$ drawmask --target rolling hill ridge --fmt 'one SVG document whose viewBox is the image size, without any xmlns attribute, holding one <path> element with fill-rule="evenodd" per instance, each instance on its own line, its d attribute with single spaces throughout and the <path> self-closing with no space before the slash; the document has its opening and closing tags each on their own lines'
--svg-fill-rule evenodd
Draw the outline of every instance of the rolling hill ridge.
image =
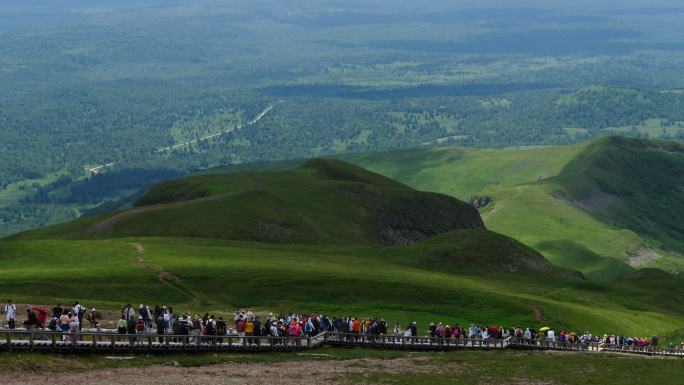
<svg viewBox="0 0 684 385">
<path fill-rule="evenodd" d="M 614 280 L 629 277 L 635 268 L 656 267 L 675 273 L 684 272 L 684 249 L 681 242 L 684 219 L 683 178 L 684 158 L 681 144 L 624 137 L 605 137 L 589 142 L 566 146 L 496 149 L 470 149 L 455 147 L 345 156 L 344 159 L 422 190 L 435 191 L 466 200 L 474 196 L 488 196 L 493 198 L 492 202 L 480 210 L 488 228 L 519 240 L 541 252 L 556 265 L 579 270 L 592 278 Z"/>
<path fill-rule="evenodd" d="M 558 185 L 563 198 L 576 205 L 607 223 L 627 228 L 658 241 L 658 246 L 663 249 L 684 252 L 684 154 L 684 146 L 675 142 L 666 142 L 620 137 L 606 137 L 591 142 L 582 152 L 566 165 L 560 174 L 545 182 Z"/>
<path fill-rule="evenodd" d="M 438 234 L 461 229 L 483 229 L 484 225 L 478 212 L 470 205 L 448 196 L 435 193 L 420 192 L 387 178 L 335 159 L 313 159 L 290 171 L 262 173 L 248 172 L 193 176 L 159 184 L 153 187 L 137 201 L 134 208 L 113 214 L 83 219 L 73 222 L 19 235 L 14 238 L 41 237 L 102 238 L 140 236 L 196 237 L 277 243 L 350 244 L 372 244 L 391 245 L 412 243 Z"/>
</svg>

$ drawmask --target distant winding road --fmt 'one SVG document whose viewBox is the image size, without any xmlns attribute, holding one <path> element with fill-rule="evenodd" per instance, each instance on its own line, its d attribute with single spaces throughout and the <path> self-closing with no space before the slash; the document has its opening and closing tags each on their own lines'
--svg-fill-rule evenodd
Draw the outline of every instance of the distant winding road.
<svg viewBox="0 0 684 385">
<path fill-rule="evenodd" d="M 285 100 L 279 100 L 277 103 L 271 104 L 264 109 L 249 122 L 212 134 L 199 138 L 170 146 L 159 148 L 153 152 L 156 153 L 161 153 L 171 151 L 214 138 L 243 128 L 249 126 L 251 126 L 257 123 L 270 112 L 272 111 L 276 104 L 282 103 Z M 84 167 L 88 172 L 96 174 L 105 169 L 118 163 L 116 161 L 92 167 Z"/>
</svg>

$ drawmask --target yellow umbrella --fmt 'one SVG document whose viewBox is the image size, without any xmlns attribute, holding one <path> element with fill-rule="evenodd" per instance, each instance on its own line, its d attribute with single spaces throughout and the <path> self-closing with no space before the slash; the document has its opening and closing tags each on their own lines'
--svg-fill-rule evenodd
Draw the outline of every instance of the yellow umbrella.
<svg viewBox="0 0 684 385">
<path fill-rule="evenodd" d="M 547 331 L 551 329 L 548 327 L 543 327 L 538 330 L 542 332 Z"/>
</svg>

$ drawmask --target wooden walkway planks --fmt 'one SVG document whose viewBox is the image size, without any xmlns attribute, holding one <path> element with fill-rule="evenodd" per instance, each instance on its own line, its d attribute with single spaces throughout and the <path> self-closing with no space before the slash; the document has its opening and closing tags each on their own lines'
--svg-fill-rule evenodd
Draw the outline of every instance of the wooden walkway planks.
<svg viewBox="0 0 684 385">
<path fill-rule="evenodd" d="M 597 352 L 609 352 L 629 354 L 654 355 L 684 357 L 684 349 L 640 349 L 629 347 L 612 347 L 594 343 L 584 345 L 554 342 L 536 343 L 511 342 L 511 340 L 447 339 L 423 337 L 371 336 L 366 335 L 325 332 L 313 337 L 301 337 L 217 336 L 158 335 L 154 334 L 130 335 L 122 335 L 110 333 L 85 333 L 64 334 L 57 332 L 33 331 L 0 331 L 0 351 L 20 351 L 97 354 L 136 353 L 156 354 L 175 353 L 232 352 L 300 351 L 326 346 L 355 347 L 380 349 L 422 351 L 479 350 L 499 350 L 510 349 Z"/>
</svg>

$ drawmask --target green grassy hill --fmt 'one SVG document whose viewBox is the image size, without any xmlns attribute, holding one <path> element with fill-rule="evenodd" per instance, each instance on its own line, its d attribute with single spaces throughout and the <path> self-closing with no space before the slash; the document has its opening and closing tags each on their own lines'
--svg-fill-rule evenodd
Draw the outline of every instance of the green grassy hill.
<svg viewBox="0 0 684 385">
<path fill-rule="evenodd" d="M 140 198 L 133 209 L 77 221 L 15 236 L 13 239 L 52 237 L 86 238 L 90 237 L 103 238 L 137 236 L 197 237 L 278 243 L 353 244 L 379 244 L 388 245 L 409 243 L 442 233 L 460 229 L 483 228 L 483 223 L 477 211 L 470 205 L 451 197 L 434 193 L 420 192 L 387 178 L 335 159 L 313 159 L 290 171 L 225 173 L 193 176 L 156 185 Z"/>
<path fill-rule="evenodd" d="M 629 262 L 635 267 L 658 267 L 676 273 L 684 270 L 684 261 L 680 256 L 684 251 L 681 246 L 681 224 L 684 220 L 681 171 L 684 167 L 681 145 L 674 143 L 610 137 L 576 145 L 526 148 L 492 149 L 468 149 L 456 147 L 346 156 L 345 159 L 419 189 L 440 192 L 465 200 L 476 195 L 492 196 L 494 202 L 480 210 L 488 228 L 520 240 L 541 252 L 555 264 L 568 268 L 581 270 L 588 278 L 615 280 L 630 276 L 635 270 L 625 262 Z"/>
<path fill-rule="evenodd" d="M 563 198 L 613 226 L 626 228 L 659 241 L 659 246 L 663 249 L 684 252 L 684 166 L 684 145 L 673 142 L 665 142 L 619 137 L 606 137 L 592 142 L 579 154 L 567 164 L 559 175 L 546 182 L 558 186 Z"/>
<path fill-rule="evenodd" d="M 387 178 L 336 160 L 318 159 L 288 171 L 254 172 L 214 172 L 163 183 L 152 188 L 130 210 L 20 234 L 0 241 L 0 295 L 22 303 L 65 303 L 77 299 L 90 306 L 114 309 L 124 303 L 169 304 L 182 311 L 210 311 L 225 316 L 236 307 L 252 307 L 262 311 L 320 311 L 325 313 L 385 317 L 391 322 L 493 323 L 570 328 L 580 331 L 623 332 L 636 335 L 677 333 L 684 321 L 683 279 L 659 270 L 625 271 L 626 278 L 617 284 L 584 279 L 580 273 L 554 265 L 535 250 L 511 238 L 483 229 L 477 211 L 460 201 L 439 194 L 419 192 Z M 508 185 L 523 175 L 538 181 L 562 172 L 564 159 L 572 159 L 584 146 L 525 150 L 534 156 L 513 166 L 503 160 L 492 166 L 481 158 L 463 152 L 462 160 L 481 165 L 480 174 L 488 167 L 497 168 Z M 457 149 L 401 153 L 407 159 L 436 154 L 448 160 Z M 384 242 L 383 229 L 412 242 Z M 489 189 L 486 178 L 471 181 L 469 188 Z M 277 221 L 294 224 L 277 228 L 253 224 Z M 287 227 L 289 238 L 271 235 L 283 233 Z M 518 155 L 508 151 L 511 160 Z M 522 170 L 516 178 L 513 169 Z"/>
<path fill-rule="evenodd" d="M 508 238 L 483 230 L 462 230 L 413 244 L 390 247 L 269 244 L 195 238 L 121 238 L 98 240 L 60 240 L 0 241 L 3 268 L 0 272 L 0 294 L 21 303 L 65 303 L 77 299 L 86 305 L 106 309 L 115 309 L 125 303 L 168 304 L 180 311 L 208 311 L 227 316 L 235 307 L 253 307 L 260 311 L 320 311 L 326 314 L 348 314 L 383 317 L 392 322 L 418 321 L 423 326 L 430 321 L 467 324 L 473 322 L 562 327 L 599 332 L 620 331 L 632 334 L 670 334 L 684 323 L 684 298 L 675 284 L 663 287 L 659 284 L 665 277 L 642 276 L 637 284 L 626 282 L 618 285 L 594 283 L 579 279 L 570 272 L 551 266 L 535 252 Z M 664 273 L 668 281 L 677 282 L 676 278 Z"/>
</svg>

